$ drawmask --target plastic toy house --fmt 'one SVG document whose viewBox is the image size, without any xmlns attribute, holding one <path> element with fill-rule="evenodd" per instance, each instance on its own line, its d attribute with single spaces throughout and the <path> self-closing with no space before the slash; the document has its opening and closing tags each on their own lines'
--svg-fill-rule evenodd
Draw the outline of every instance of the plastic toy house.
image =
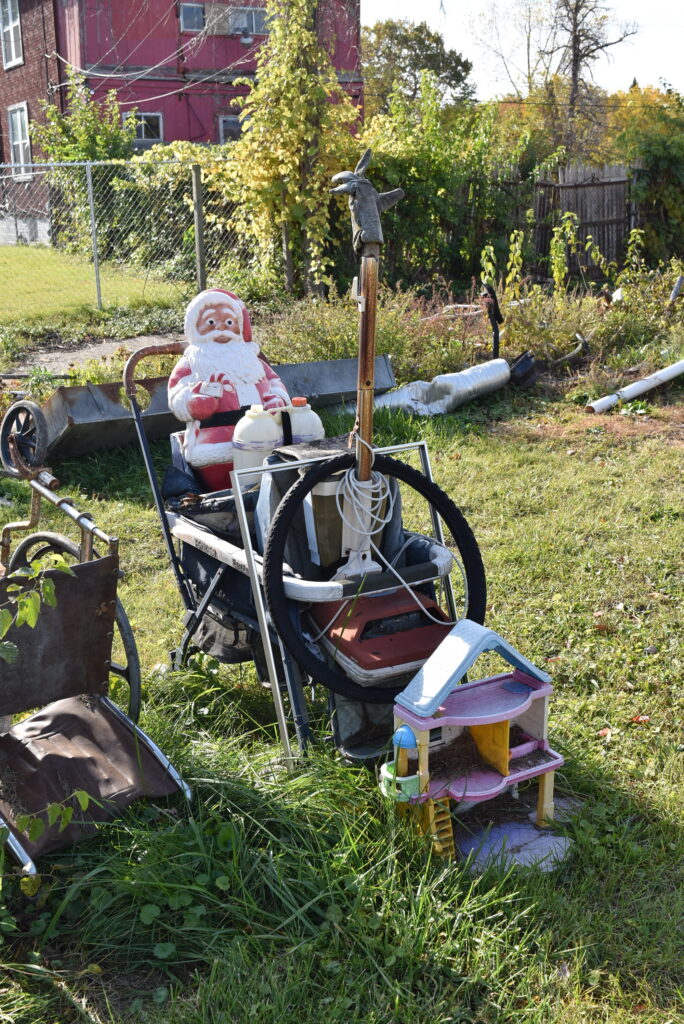
<svg viewBox="0 0 684 1024">
<path fill-rule="evenodd" d="M 415 809 L 423 831 L 431 836 L 438 853 L 455 855 L 450 809 L 452 803 L 469 806 L 492 798 L 520 782 L 535 777 L 540 777 L 536 824 L 541 825 L 553 818 L 553 782 L 555 769 L 563 765 L 563 758 L 549 747 L 547 735 L 548 703 L 552 690 L 550 677 L 532 664 L 495 632 L 466 619 L 457 624 L 395 701 L 394 760 L 381 768 L 381 789 L 385 795 Z M 511 667 L 512 671 L 466 683 L 460 682 L 484 651 L 497 652 Z"/>
</svg>

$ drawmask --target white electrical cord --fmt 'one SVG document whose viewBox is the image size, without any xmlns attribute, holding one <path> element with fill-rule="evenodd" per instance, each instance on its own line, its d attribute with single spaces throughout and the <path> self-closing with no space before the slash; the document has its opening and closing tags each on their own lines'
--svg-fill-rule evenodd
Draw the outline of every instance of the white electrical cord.
<svg viewBox="0 0 684 1024">
<path fill-rule="evenodd" d="M 457 624 L 457 620 L 442 620 L 431 614 L 423 605 L 417 596 L 395 568 L 383 554 L 373 540 L 373 536 L 390 523 L 394 512 L 395 500 L 388 481 L 382 474 L 373 470 L 374 452 L 368 443 L 357 437 L 358 441 L 368 447 L 371 452 L 371 470 L 370 479 L 366 481 L 359 480 L 356 475 L 356 466 L 351 466 L 342 476 L 336 492 L 336 503 L 338 512 L 344 525 L 359 536 L 366 537 L 373 552 L 394 576 L 411 597 L 421 612 L 436 624 L 452 626 Z M 345 513 L 345 507 L 352 510 L 356 523 L 350 522 Z M 409 544 L 409 539 L 396 555 L 395 560 Z"/>
</svg>

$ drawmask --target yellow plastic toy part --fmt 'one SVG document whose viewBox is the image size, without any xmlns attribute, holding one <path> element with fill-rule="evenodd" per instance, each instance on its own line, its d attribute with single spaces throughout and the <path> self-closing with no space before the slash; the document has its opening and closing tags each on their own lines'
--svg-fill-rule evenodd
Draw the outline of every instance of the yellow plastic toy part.
<svg viewBox="0 0 684 1024">
<path fill-rule="evenodd" d="M 479 752 L 484 760 L 498 771 L 505 777 L 509 775 L 509 765 L 510 759 L 509 740 L 510 724 L 508 720 L 487 724 L 470 726 L 470 731 Z"/>
</svg>

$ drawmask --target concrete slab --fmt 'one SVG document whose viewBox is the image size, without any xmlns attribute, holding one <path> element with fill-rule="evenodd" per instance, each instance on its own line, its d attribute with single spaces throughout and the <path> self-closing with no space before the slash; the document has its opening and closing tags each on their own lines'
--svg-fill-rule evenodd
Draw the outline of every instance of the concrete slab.
<svg viewBox="0 0 684 1024">
<path fill-rule="evenodd" d="M 534 867 L 545 872 L 553 871 L 566 859 L 572 842 L 566 837 L 555 834 L 551 830 L 539 829 L 529 822 L 509 821 L 481 827 L 472 832 L 462 828 L 456 828 L 455 839 L 457 848 L 464 859 L 472 855 L 470 867 L 472 873 L 479 873 L 492 866 L 498 866 L 504 870 L 514 867 Z"/>
</svg>

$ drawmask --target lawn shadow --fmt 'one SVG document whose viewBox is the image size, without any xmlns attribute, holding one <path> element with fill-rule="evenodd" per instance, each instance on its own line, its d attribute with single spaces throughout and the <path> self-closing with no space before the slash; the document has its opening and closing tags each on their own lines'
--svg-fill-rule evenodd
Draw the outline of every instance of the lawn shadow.
<svg viewBox="0 0 684 1024">
<path fill-rule="evenodd" d="M 578 985 L 592 987 L 592 996 L 600 1002 L 602 990 L 607 1001 L 618 989 L 625 998 L 631 991 L 635 1004 L 651 1000 L 664 1009 L 671 1008 L 681 995 L 684 958 L 684 932 L 680 926 L 684 915 L 684 830 L 656 810 L 654 806 L 620 786 L 608 773 L 594 774 L 570 755 L 563 770 L 557 774 L 556 796 L 561 805 L 564 797 L 578 802 L 575 809 L 560 815 L 553 829 L 572 841 L 566 860 L 550 872 L 524 868 L 513 870 L 505 884 L 534 905 L 536 922 L 547 935 L 548 956 L 552 961 L 562 956 L 561 973 L 568 972 L 568 991 Z M 526 820 L 536 801 L 536 785 L 532 783 L 522 792 L 519 803 L 507 797 L 486 803 L 463 817 L 463 825 L 471 830 L 488 821 Z M 484 880 L 498 887 L 505 868 L 500 863 L 484 871 Z"/>
</svg>

